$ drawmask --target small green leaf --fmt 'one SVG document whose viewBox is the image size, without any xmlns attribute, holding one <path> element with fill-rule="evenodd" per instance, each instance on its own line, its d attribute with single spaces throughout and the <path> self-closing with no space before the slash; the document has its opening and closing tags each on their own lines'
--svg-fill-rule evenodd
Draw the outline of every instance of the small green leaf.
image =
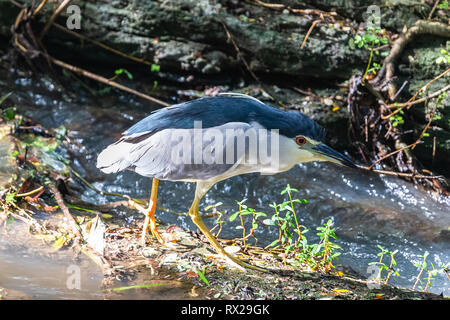
<svg viewBox="0 0 450 320">
<path fill-rule="evenodd" d="M 239 214 L 239 212 L 236 212 L 234 213 L 230 216 L 229 221 L 231 222 L 235 220 Z"/>
<path fill-rule="evenodd" d="M 151 72 L 159 72 L 160 70 L 160 65 L 154 64 L 152 64 L 151 67 Z"/>
<path fill-rule="evenodd" d="M 2 105 L 2 103 L 13 93 L 11 92 L 10 92 L 6 94 L 1 97 L 0 98 L 0 105 Z"/>
<path fill-rule="evenodd" d="M 124 73 L 131 81 L 133 78 L 132 74 L 125 69 L 123 68 L 115 70 L 115 74 L 118 75 L 122 74 Z"/>
</svg>

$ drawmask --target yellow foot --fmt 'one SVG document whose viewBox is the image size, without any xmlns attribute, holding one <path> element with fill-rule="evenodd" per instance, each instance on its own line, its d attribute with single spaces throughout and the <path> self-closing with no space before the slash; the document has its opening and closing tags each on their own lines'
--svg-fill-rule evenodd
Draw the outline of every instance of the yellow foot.
<svg viewBox="0 0 450 320">
<path fill-rule="evenodd" d="M 156 228 L 156 226 L 154 226 L 154 229 L 151 225 L 150 230 L 153 236 L 157 239 L 160 244 L 165 244 L 165 242 Z M 147 233 L 147 228 L 144 226 L 143 230 L 141 234 L 141 239 L 140 243 L 142 247 L 145 247 L 146 243 Z M 152 224 L 152 222 L 149 223 Z"/>
<path fill-rule="evenodd" d="M 152 234 L 152 235 L 156 237 L 159 243 L 164 244 L 165 242 L 158 231 L 156 227 L 156 224 L 155 219 L 153 214 L 149 215 L 149 209 L 146 209 L 137 203 L 131 198 L 129 196 L 125 196 L 128 198 L 128 202 L 131 208 L 135 209 L 144 214 L 146 218 L 145 217 L 143 228 L 141 235 L 140 245 L 144 247 L 146 243 L 147 233 L 147 232 L 149 228 Z"/>
</svg>

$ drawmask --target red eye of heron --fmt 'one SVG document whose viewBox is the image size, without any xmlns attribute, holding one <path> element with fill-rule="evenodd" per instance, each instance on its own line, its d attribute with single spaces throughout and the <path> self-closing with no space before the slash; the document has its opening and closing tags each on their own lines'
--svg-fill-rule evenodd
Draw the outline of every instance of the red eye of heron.
<svg viewBox="0 0 450 320">
<path fill-rule="evenodd" d="M 301 146 L 304 145 L 307 141 L 305 137 L 301 136 L 300 136 L 296 138 L 296 143 Z"/>
</svg>

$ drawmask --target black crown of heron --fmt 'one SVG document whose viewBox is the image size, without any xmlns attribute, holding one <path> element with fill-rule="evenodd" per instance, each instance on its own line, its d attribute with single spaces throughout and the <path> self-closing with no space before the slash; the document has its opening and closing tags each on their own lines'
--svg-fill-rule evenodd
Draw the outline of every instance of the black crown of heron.
<svg viewBox="0 0 450 320">
<path fill-rule="evenodd" d="M 246 263 L 227 253 L 205 225 L 199 213 L 199 204 L 202 198 L 212 186 L 218 182 L 237 175 L 256 172 L 263 174 L 274 174 L 288 170 L 300 163 L 315 161 L 327 161 L 351 167 L 356 167 L 352 161 L 324 143 L 325 130 L 310 118 L 298 111 L 283 111 L 263 103 L 255 98 L 241 94 L 227 93 L 218 96 L 198 99 L 157 110 L 124 132 L 118 141 L 110 145 L 99 154 L 97 161 L 97 167 L 106 173 L 114 173 L 124 170 L 132 170 L 141 175 L 153 178 L 152 188 L 148 208 L 144 208 L 136 204 L 134 206 L 146 216 L 141 236 L 141 243 L 145 246 L 148 229 L 163 244 L 164 240 L 157 230 L 155 216 L 159 180 L 195 182 L 196 188 L 193 201 L 189 210 L 189 216 L 223 259 L 241 269 L 249 268 L 264 271 L 265 269 Z"/>
</svg>

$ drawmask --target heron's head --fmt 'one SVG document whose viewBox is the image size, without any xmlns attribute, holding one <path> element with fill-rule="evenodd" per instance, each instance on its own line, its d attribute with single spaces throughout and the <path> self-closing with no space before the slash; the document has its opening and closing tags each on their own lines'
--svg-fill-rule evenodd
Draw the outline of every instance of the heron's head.
<svg viewBox="0 0 450 320">
<path fill-rule="evenodd" d="M 303 135 L 299 135 L 293 138 L 295 144 L 290 144 L 297 148 L 298 162 L 300 163 L 312 161 L 327 161 L 343 165 L 350 167 L 355 168 L 356 166 L 350 159 L 323 143 L 324 142 L 317 141 L 307 136 Z"/>
</svg>

